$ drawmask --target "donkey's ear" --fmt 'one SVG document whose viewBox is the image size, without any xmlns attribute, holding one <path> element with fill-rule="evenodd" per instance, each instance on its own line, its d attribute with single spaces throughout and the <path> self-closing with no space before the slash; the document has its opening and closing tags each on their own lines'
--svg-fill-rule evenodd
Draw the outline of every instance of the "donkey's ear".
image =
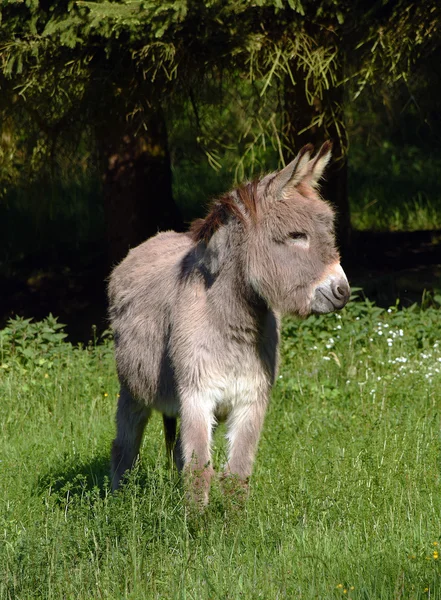
<svg viewBox="0 0 441 600">
<path fill-rule="evenodd" d="M 317 154 L 310 162 L 308 166 L 308 183 L 315 188 L 322 177 L 325 169 L 331 159 L 332 153 L 332 141 L 328 140 L 322 146 Z"/>
<path fill-rule="evenodd" d="M 313 150 L 312 144 L 308 144 L 301 149 L 294 160 L 285 167 L 272 179 L 271 184 L 272 192 L 276 197 L 280 195 L 284 189 L 288 186 L 291 188 L 299 184 L 303 178 L 307 175 L 309 170 L 308 166 L 310 161 L 310 157 Z"/>
</svg>

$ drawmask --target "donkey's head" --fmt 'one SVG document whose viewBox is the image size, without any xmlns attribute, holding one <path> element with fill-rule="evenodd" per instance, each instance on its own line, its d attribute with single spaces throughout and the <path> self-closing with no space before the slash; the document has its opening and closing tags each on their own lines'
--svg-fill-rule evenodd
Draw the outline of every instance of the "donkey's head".
<svg viewBox="0 0 441 600">
<path fill-rule="evenodd" d="M 259 181 L 239 188 L 216 203 L 207 218 L 193 226 L 193 236 L 195 240 L 204 240 L 207 244 L 207 249 L 217 255 L 229 229 L 237 233 L 233 236 L 240 241 L 240 253 L 236 256 L 241 263 L 241 272 L 246 284 L 272 308 L 284 314 L 288 313 L 305 316 L 311 313 L 327 313 L 341 308 L 347 303 L 350 293 L 349 284 L 340 263 L 339 255 L 335 245 L 333 208 L 320 198 L 317 187 L 331 156 L 332 143 L 326 142 L 315 157 L 311 158 L 312 145 L 305 146 L 293 161 L 279 172 L 268 175 Z"/>
</svg>

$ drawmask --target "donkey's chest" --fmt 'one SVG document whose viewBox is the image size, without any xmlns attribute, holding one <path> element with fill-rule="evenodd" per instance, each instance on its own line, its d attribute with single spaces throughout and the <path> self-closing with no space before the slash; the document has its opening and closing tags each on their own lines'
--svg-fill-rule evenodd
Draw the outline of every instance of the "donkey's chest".
<svg viewBox="0 0 441 600">
<path fill-rule="evenodd" d="M 233 409 L 238 406 L 261 401 L 267 396 L 270 386 L 268 379 L 261 369 L 253 368 L 256 365 L 249 365 L 250 368 L 244 369 L 242 365 L 237 365 L 221 375 L 219 374 L 210 378 L 205 382 L 203 394 L 207 402 L 212 405 L 215 416 L 220 421 L 225 420 Z"/>
</svg>

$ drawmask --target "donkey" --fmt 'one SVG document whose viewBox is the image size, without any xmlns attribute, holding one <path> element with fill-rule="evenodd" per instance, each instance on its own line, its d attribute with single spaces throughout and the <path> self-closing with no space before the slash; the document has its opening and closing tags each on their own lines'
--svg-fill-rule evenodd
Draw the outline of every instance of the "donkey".
<svg viewBox="0 0 441 600">
<path fill-rule="evenodd" d="M 191 488 L 191 497 L 204 506 L 207 502 L 212 475 L 211 450 L 213 428 L 218 421 L 227 420 L 228 457 L 223 476 L 234 476 L 246 490 L 270 394 L 277 373 L 281 316 L 288 313 L 304 317 L 312 313 L 328 313 L 342 308 L 349 299 L 350 289 L 335 246 L 333 209 L 318 196 L 318 183 L 331 156 L 332 143 L 326 142 L 312 159 L 313 146 L 306 145 L 293 161 L 280 171 L 238 188 L 215 201 L 206 218 L 193 223 L 188 233 L 162 232 L 130 251 L 128 255 L 112 272 L 109 285 L 110 317 L 114 333 L 116 361 L 121 387 L 116 416 L 117 433 L 112 448 L 112 487 L 117 489 L 125 471 L 132 467 L 138 455 L 144 429 L 153 409 L 162 412 L 167 453 L 174 455 L 178 470 L 183 469 Z M 177 417 L 180 417 L 180 433 L 175 445 Z"/>
</svg>

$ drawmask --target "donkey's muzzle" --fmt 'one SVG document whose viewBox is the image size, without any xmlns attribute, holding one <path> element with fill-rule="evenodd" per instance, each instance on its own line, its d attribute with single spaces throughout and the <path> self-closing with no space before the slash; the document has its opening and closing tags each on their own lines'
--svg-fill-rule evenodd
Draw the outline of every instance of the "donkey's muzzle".
<svg viewBox="0 0 441 600">
<path fill-rule="evenodd" d="M 319 282 L 314 291 L 311 304 L 311 312 L 316 313 L 327 313 L 339 310 L 345 306 L 350 297 L 350 288 L 345 274 L 340 264 L 336 264 L 328 274 Z"/>
</svg>

